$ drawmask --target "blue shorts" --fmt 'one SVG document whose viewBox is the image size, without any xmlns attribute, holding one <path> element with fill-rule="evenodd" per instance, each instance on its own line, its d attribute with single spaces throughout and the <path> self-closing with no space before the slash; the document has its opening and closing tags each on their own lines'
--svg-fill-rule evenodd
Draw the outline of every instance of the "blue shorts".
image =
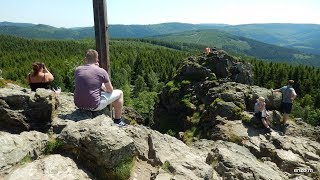
<svg viewBox="0 0 320 180">
<path fill-rule="evenodd" d="M 281 112 L 283 113 L 290 114 L 292 110 L 292 103 L 286 103 L 282 102 L 281 105 Z"/>
</svg>

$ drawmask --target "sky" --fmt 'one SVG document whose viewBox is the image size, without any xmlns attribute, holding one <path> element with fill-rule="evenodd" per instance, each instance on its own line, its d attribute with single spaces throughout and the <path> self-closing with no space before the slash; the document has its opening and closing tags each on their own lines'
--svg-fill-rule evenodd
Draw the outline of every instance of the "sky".
<svg viewBox="0 0 320 180">
<path fill-rule="evenodd" d="M 107 4 L 108 24 L 155 24 L 169 22 L 177 22 L 197 24 L 202 23 L 213 23 L 237 25 L 238 24 L 265 23 L 303 23 L 320 24 L 320 0 L 106 0 Z M 45 24 L 57 27 L 85 27 L 94 26 L 92 0 L 0 0 L 0 22 L 6 21 L 15 22 L 41 24 Z"/>
</svg>

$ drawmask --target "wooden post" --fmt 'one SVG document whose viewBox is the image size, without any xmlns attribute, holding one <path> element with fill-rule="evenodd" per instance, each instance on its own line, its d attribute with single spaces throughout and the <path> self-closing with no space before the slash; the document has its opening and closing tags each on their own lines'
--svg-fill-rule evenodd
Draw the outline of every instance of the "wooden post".
<svg viewBox="0 0 320 180">
<path fill-rule="evenodd" d="M 107 13 L 106 0 L 93 0 L 94 19 L 95 37 L 96 45 L 96 49 L 99 55 L 99 65 L 108 72 L 109 76 L 110 80 L 111 78 L 111 70 L 110 66 L 109 49 L 108 25 L 107 20 Z M 110 104 L 108 108 L 110 112 L 110 116 L 112 119 L 114 115 L 112 109 L 112 104 Z"/>
<path fill-rule="evenodd" d="M 108 30 L 107 15 L 106 0 L 93 0 L 94 19 L 95 37 L 96 45 L 96 49 L 99 54 L 99 61 L 100 67 L 104 68 L 108 73 L 110 77 L 111 75 L 110 67 L 109 50 L 109 43 Z"/>
</svg>

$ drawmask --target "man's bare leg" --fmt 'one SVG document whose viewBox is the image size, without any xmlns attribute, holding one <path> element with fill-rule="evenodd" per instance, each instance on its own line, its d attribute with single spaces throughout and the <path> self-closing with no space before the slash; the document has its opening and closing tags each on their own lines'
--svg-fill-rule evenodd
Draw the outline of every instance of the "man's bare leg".
<svg viewBox="0 0 320 180">
<path fill-rule="evenodd" d="M 117 119 L 120 119 L 122 115 L 123 105 L 124 102 L 123 97 L 123 93 L 121 93 L 120 98 L 113 102 L 112 104 L 114 108 L 115 112 L 115 117 L 113 118 Z"/>
</svg>

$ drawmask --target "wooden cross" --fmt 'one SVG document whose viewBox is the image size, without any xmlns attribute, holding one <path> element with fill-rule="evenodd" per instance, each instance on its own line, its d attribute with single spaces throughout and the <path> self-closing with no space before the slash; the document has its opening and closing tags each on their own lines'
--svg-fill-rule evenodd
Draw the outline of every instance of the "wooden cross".
<svg viewBox="0 0 320 180">
<path fill-rule="evenodd" d="M 108 72 L 110 79 L 111 77 L 110 59 L 109 56 L 109 45 L 108 30 L 107 15 L 106 0 L 93 0 L 94 20 L 95 35 L 96 49 L 98 51 L 99 57 L 99 65 Z M 112 106 L 112 104 L 110 104 L 108 108 L 110 112 L 110 117 L 113 118 L 114 114 Z"/>
<path fill-rule="evenodd" d="M 98 51 L 99 55 L 99 61 L 100 67 L 104 68 L 108 72 L 109 76 L 111 75 L 110 66 L 109 51 L 109 47 L 108 28 L 107 15 L 106 0 L 93 0 L 94 20 L 95 35 L 96 49 Z"/>
</svg>

